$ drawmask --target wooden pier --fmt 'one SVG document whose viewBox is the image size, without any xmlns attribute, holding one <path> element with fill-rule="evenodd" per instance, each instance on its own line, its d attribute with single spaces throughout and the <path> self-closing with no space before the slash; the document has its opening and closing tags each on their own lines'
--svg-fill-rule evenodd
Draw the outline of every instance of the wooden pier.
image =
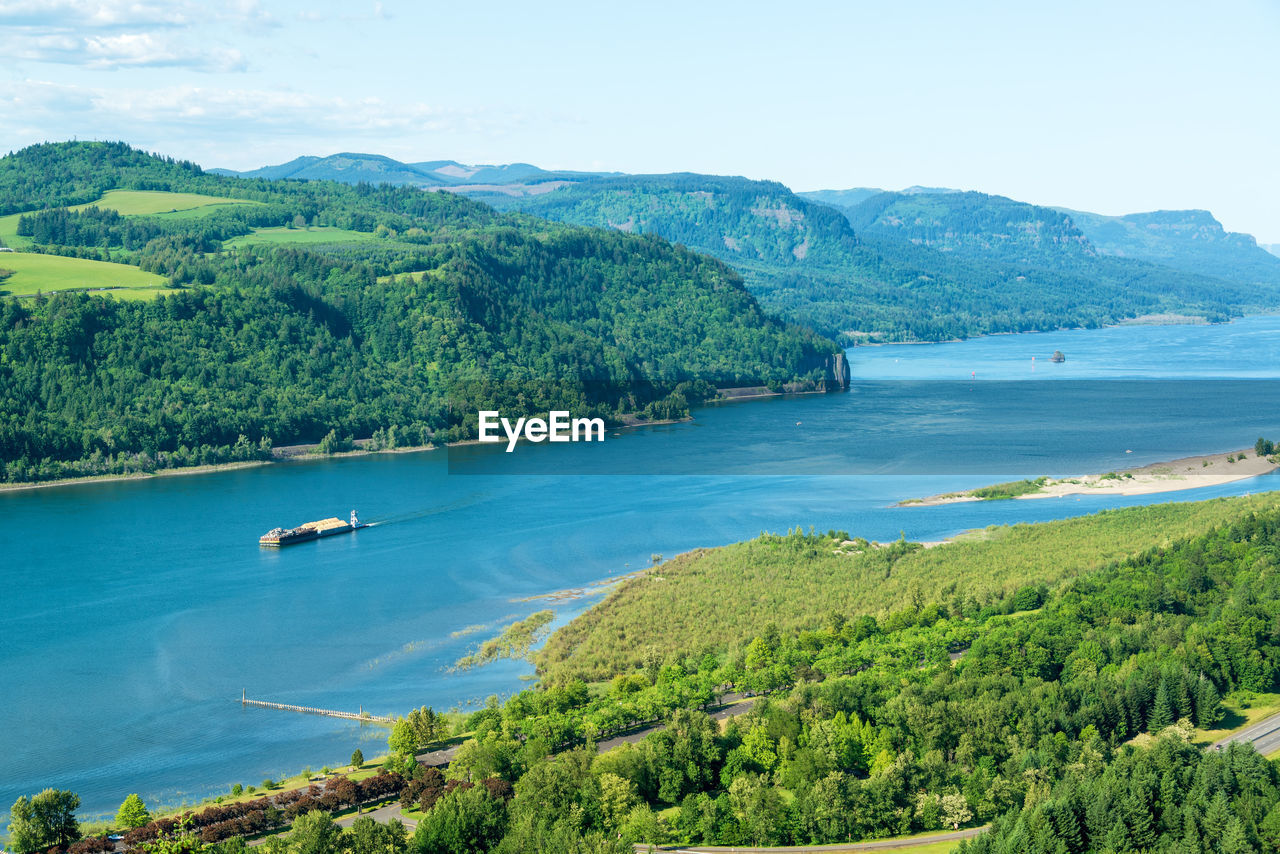
<svg viewBox="0 0 1280 854">
<path fill-rule="evenodd" d="M 366 722 L 388 724 L 394 723 L 394 719 L 389 717 L 372 715 L 364 712 L 362 706 L 357 713 L 284 704 L 247 698 L 246 693 L 242 691 L 241 706 L 248 706 L 324 716 Z"/>
</svg>

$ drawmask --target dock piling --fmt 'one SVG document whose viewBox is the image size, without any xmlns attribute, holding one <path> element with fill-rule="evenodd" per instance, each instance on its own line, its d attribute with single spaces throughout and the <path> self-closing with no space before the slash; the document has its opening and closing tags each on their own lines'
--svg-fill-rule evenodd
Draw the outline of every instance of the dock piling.
<svg viewBox="0 0 1280 854">
<path fill-rule="evenodd" d="M 247 692 L 242 690 L 242 706 L 249 706 L 325 716 L 357 721 L 389 724 L 395 722 L 392 718 L 384 716 L 376 716 L 365 713 L 361 704 L 358 713 L 285 704 L 247 698 Z"/>
</svg>

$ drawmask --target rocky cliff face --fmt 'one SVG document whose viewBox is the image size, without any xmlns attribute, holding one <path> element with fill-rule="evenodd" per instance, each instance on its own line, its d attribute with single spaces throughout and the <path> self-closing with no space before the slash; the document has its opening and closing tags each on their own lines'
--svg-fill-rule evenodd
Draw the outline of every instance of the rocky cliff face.
<svg viewBox="0 0 1280 854">
<path fill-rule="evenodd" d="M 826 367 L 828 374 L 828 390 L 843 390 L 848 388 L 850 384 L 850 370 L 848 362 L 844 353 L 836 353 L 828 358 Z"/>
</svg>

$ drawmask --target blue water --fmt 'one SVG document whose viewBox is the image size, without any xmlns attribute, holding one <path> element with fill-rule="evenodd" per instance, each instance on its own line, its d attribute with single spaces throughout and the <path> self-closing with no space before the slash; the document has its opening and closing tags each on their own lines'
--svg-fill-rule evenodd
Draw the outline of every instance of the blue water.
<svg viewBox="0 0 1280 854">
<path fill-rule="evenodd" d="M 849 394 L 798 396 L 706 407 L 689 423 L 625 431 L 600 445 L 523 445 L 512 455 L 490 446 L 290 464 L 210 474 L 0 493 L 0 564 L 5 594 L 0 625 L 0 806 L 50 785 L 79 792 L 87 815 L 109 812 L 135 790 L 150 804 L 177 804 L 299 770 L 343 763 L 357 746 L 370 756 L 385 746 L 385 731 L 375 726 L 239 706 L 240 693 L 280 702 L 394 715 L 423 704 L 445 709 L 521 689 L 530 666 L 507 661 L 459 674 L 445 669 L 495 628 L 548 605 L 520 599 L 584 585 L 646 566 L 651 556 L 719 544 L 797 525 L 844 529 L 867 538 L 932 540 L 989 524 L 1057 518 L 1114 506 L 1257 492 L 1280 482 L 1272 476 L 1180 493 L 892 508 L 897 500 L 979 485 L 1010 475 L 1082 473 L 1250 446 L 1259 435 L 1280 436 L 1280 318 L 1254 318 L 1215 327 L 1136 327 L 989 338 L 954 344 L 885 346 L 850 350 L 855 382 Z M 276 551 L 260 550 L 255 540 L 267 528 L 349 511 L 382 524 L 354 534 Z M 554 606 L 563 622 L 590 603 L 581 599 Z M 1047 363 L 1055 348 L 1067 353 L 1066 364 Z M 474 624 L 490 631 L 452 637 Z"/>
</svg>

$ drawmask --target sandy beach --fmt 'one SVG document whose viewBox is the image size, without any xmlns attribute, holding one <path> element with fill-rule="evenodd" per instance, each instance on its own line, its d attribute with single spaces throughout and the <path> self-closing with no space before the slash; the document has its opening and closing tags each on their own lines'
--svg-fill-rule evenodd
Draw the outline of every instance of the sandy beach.
<svg viewBox="0 0 1280 854">
<path fill-rule="evenodd" d="M 1102 474 L 1091 474 L 1065 478 L 1046 478 L 1038 488 L 1012 497 L 1019 500 L 1060 497 L 1074 495 L 1113 495 L 1130 496 L 1177 491 L 1219 485 L 1270 473 L 1280 467 L 1279 456 L 1258 457 L 1251 448 L 1228 453 L 1195 456 Z M 934 506 L 948 503 L 999 500 L 975 495 L 978 489 L 962 492 L 941 494 L 922 499 L 902 501 L 898 506 Z"/>
</svg>

